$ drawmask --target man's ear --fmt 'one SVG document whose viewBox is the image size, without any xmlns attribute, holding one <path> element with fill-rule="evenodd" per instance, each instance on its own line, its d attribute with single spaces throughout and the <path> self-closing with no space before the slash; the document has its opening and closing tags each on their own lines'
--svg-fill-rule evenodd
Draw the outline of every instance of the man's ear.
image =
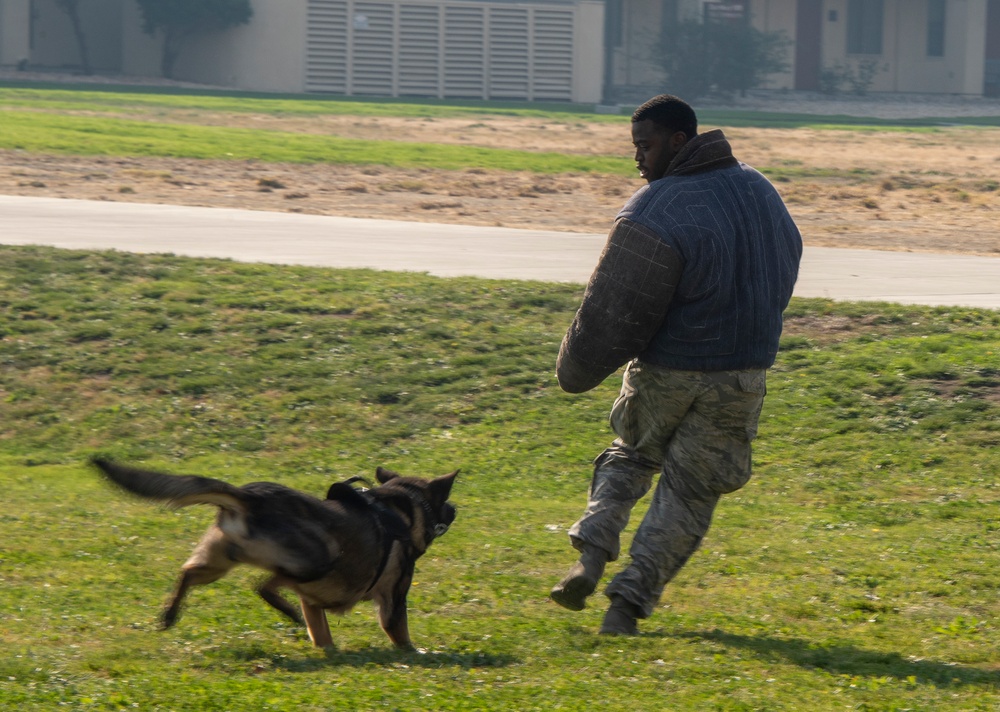
<svg viewBox="0 0 1000 712">
<path fill-rule="evenodd" d="M 670 136 L 669 141 L 670 149 L 674 152 L 679 151 L 689 140 L 685 132 L 681 131 L 676 131 Z"/>
</svg>

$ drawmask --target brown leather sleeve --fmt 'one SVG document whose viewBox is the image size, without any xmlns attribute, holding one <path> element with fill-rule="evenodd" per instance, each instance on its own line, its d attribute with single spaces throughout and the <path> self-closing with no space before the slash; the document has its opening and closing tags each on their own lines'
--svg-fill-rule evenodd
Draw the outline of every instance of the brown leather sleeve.
<svg viewBox="0 0 1000 712">
<path fill-rule="evenodd" d="M 563 391 L 579 393 L 595 388 L 608 376 L 643 351 L 662 323 L 683 269 L 683 257 L 648 228 L 622 218 L 614 226 L 573 321 L 562 342 L 556 365 L 557 378 Z"/>
</svg>

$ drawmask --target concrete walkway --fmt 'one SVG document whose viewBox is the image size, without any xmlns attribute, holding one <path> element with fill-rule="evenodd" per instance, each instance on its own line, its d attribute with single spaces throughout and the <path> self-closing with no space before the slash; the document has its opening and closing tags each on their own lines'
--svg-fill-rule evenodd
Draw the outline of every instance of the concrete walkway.
<svg viewBox="0 0 1000 712">
<path fill-rule="evenodd" d="M 603 246 L 605 235 L 362 219 L 211 208 L 0 196 L 0 244 L 34 244 L 76 249 L 111 249 L 141 253 L 169 253 L 188 256 L 229 258 L 240 261 L 334 267 L 362 267 L 398 271 L 418 271 L 446 277 L 463 276 L 586 283 Z M 802 297 L 822 297 L 847 301 L 880 301 L 932 305 L 953 305 L 1000 309 L 1000 258 L 959 255 L 806 248 L 795 294 Z"/>
</svg>

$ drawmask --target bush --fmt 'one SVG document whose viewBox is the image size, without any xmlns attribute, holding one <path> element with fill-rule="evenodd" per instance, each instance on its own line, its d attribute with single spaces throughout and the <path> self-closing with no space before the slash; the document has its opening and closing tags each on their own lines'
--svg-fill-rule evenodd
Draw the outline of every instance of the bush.
<svg viewBox="0 0 1000 712">
<path fill-rule="evenodd" d="M 665 34 L 660 46 L 659 55 L 660 63 L 666 73 L 671 92 L 692 99 L 714 91 L 745 94 L 747 90 L 761 85 L 768 75 L 788 70 L 787 53 L 791 43 L 784 32 L 762 32 L 748 24 L 689 21 L 681 23 L 671 32 Z"/>
<path fill-rule="evenodd" d="M 885 66 L 880 66 L 876 60 L 869 59 L 846 64 L 838 62 L 831 67 L 823 68 L 820 73 L 820 92 L 827 94 L 836 94 L 842 92 L 845 86 L 853 93 L 861 96 L 866 95 L 878 73 L 885 70 Z"/>
</svg>

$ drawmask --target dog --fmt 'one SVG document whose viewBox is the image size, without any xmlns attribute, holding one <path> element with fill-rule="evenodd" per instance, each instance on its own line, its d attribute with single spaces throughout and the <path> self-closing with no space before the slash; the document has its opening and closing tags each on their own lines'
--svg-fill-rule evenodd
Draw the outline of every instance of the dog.
<svg viewBox="0 0 1000 712">
<path fill-rule="evenodd" d="M 189 588 L 217 581 L 241 562 L 267 570 L 272 575 L 256 589 L 265 602 L 300 625 L 305 624 L 312 643 L 319 648 L 334 645 L 325 612 L 344 614 L 362 600 L 374 600 L 382 628 L 396 648 L 413 649 L 408 627 L 406 600 L 417 560 L 437 538 L 445 533 L 456 517 L 456 508 L 448 500 L 458 471 L 432 480 L 404 476 L 380 467 L 375 472 L 379 485 L 368 489 L 354 488 L 360 477 L 333 484 L 323 500 L 273 482 L 257 482 L 238 487 L 208 477 L 169 474 L 130 467 L 97 457 L 91 463 L 118 487 L 143 498 L 165 502 L 173 508 L 205 503 L 218 507 L 218 515 L 182 567 L 180 578 L 161 615 L 164 630 L 175 624 Z M 299 597 L 301 614 L 279 591 L 287 587 Z"/>
</svg>

